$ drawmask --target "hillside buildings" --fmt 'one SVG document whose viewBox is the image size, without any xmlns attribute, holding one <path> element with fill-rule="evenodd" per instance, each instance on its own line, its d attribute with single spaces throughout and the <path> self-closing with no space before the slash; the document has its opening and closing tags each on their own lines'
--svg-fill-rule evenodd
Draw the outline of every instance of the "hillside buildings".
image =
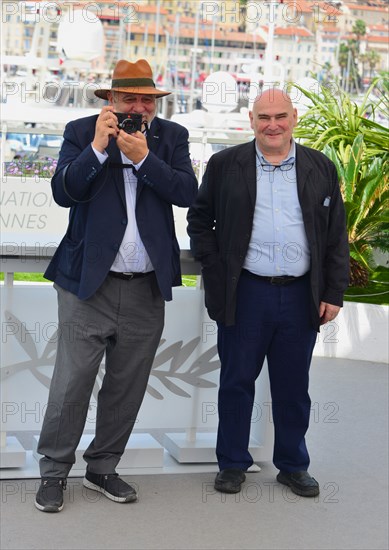
<svg viewBox="0 0 389 550">
<path fill-rule="evenodd" d="M 119 58 L 135 59 L 146 57 L 153 67 L 159 81 L 183 89 L 199 85 L 210 72 L 227 71 L 244 83 L 246 74 L 251 71 L 253 64 L 262 75 L 267 44 L 271 35 L 273 64 L 281 67 L 286 81 L 298 81 L 310 75 L 321 80 L 328 71 L 337 78 L 342 76 L 339 60 L 340 45 L 349 39 L 356 20 L 362 20 L 366 25 L 366 34 L 360 37 L 359 50 L 361 54 L 371 51 L 376 52 L 374 65 L 357 59 L 366 84 L 378 71 L 388 71 L 388 27 L 389 17 L 388 4 L 382 0 L 348 2 L 337 0 L 319 3 L 312 0 L 242 1 L 202 0 L 139 0 L 135 2 L 113 1 L 100 2 L 35 0 L 25 1 L 2 2 L 2 61 L 5 71 L 18 71 L 23 74 L 23 58 L 30 51 L 26 73 L 34 76 L 47 69 L 53 75 L 91 74 L 98 79 L 108 79 L 113 65 Z M 87 32 L 100 25 L 102 37 L 94 54 L 88 51 L 89 57 L 77 44 L 88 39 L 76 27 L 59 43 L 61 25 L 74 19 L 81 12 Z M 79 56 L 69 54 L 76 46 Z"/>
</svg>

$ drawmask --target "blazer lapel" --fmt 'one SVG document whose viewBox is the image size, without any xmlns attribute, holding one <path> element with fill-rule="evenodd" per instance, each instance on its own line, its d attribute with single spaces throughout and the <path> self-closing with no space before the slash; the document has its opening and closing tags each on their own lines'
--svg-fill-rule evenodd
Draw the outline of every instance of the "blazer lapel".
<svg viewBox="0 0 389 550">
<path fill-rule="evenodd" d="M 148 147 L 150 151 L 156 154 L 157 151 L 159 147 L 161 136 L 160 137 L 161 127 L 158 118 L 154 118 L 147 133 L 147 141 Z"/>
<path fill-rule="evenodd" d="M 160 144 L 160 139 L 162 139 L 160 135 L 161 129 L 158 118 L 154 118 L 147 133 L 146 138 L 149 151 L 156 154 Z M 144 187 L 144 185 L 141 180 L 138 179 L 136 196 L 137 201 Z"/>
<path fill-rule="evenodd" d="M 313 169 L 310 159 L 305 153 L 303 148 L 298 144 L 296 144 L 296 170 L 297 184 L 298 194 L 301 206 L 304 207 L 304 189 L 307 181 Z"/>
<path fill-rule="evenodd" d="M 242 149 L 238 158 L 238 161 L 241 166 L 243 176 L 244 184 L 246 184 L 248 189 L 249 195 L 253 205 L 255 205 L 257 192 L 256 177 L 256 165 L 255 144 L 255 140 L 252 140 L 251 142 L 245 145 Z"/>
<path fill-rule="evenodd" d="M 301 146 L 296 143 L 296 166 L 297 188 L 300 205 L 304 222 L 305 230 L 309 244 L 312 250 L 314 246 L 314 242 L 313 241 L 315 233 L 314 216 L 314 212 L 309 203 L 308 193 L 305 186 L 309 186 L 308 180 L 311 176 L 313 172 L 313 166 L 310 159 Z"/>
</svg>

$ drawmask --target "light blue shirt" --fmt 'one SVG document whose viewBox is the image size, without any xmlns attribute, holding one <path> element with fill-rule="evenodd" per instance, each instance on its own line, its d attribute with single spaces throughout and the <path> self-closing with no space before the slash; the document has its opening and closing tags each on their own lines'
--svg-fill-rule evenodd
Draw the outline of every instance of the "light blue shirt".
<svg viewBox="0 0 389 550">
<path fill-rule="evenodd" d="M 306 273 L 310 266 L 310 253 L 298 196 L 295 163 L 295 144 L 293 140 L 287 158 L 280 164 L 293 165 L 289 171 L 283 171 L 278 168 L 269 172 L 262 165 L 271 165 L 256 146 L 257 184 L 257 191 L 252 232 L 248 250 L 243 267 L 255 274 L 265 276 L 281 276 L 285 275 L 300 276 Z"/>
</svg>

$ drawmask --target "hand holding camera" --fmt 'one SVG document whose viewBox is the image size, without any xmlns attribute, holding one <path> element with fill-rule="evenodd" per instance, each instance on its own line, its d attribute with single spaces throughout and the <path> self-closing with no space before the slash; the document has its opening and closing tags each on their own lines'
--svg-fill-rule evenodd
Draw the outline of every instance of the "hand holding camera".
<svg viewBox="0 0 389 550">
<path fill-rule="evenodd" d="M 127 158 L 131 160 L 135 164 L 137 164 L 147 156 L 148 148 L 146 138 L 142 131 L 143 124 L 147 128 L 146 123 L 143 123 L 143 115 L 136 113 L 115 113 L 118 123 L 119 133 L 117 137 L 117 145 Z"/>
<path fill-rule="evenodd" d="M 117 118 L 113 111 L 114 111 L 113 106 L 106 106 L 102 108 L 96 122 L 95 133 L 92 145 L 95 149 L 102 153 L 103 153 L 108 145 L 109 141 L 111 137 L 117 137 L 119 131 L 117 125 Z"/>
<path fill-rule="evenodd" d="M 128 159 L 137 164 L 144 159 L 148 152 L 148 148 L 146 138 L 142 133 L 142 126 L 147 124 L 142 122 L 143 116 L 138 113 L 125 113 L 115 112 L 113 106 L 110 105 L 103 108 L 97 120 L 96 125 L 95 136 L 92 144 L 94 148 L 103 153 L 107 147 L 110 139 L 114 137 L 120 150 L 125 154 Z"/>
</svg>

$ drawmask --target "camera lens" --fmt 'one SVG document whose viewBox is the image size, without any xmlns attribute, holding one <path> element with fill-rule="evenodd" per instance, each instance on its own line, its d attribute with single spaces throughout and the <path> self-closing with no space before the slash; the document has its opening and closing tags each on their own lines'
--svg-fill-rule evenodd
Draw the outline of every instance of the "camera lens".
<svg viewBox="0 0 389 550">
<path fill-rule="evenodd" d="M 129 134 L 134 133 L 141 130 L 142 126 L 142 115 L 137 113 L 130 113 L 126 114 L 120 113 L 116 113 L 119 121 L 118 127 L 124 131 Z"/>
<path fill-rule="evenodd" d="M 127 133 L 133 133 L 137 131 L 136 124 L 136 122 L 130 119 L 125 119 L 122 123 L 122 129 Z"/>
</svg>

